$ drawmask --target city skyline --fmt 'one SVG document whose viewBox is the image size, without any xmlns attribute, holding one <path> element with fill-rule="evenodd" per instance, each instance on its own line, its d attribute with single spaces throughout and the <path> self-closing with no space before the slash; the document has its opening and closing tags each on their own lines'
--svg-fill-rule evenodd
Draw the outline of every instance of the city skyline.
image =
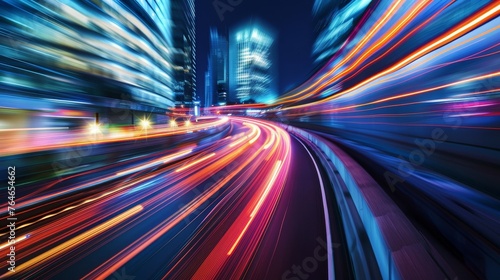
<svg viewBox="0 0 500 280">
<path fill-rule="evenodd" d="M 313 69 L 312 63 L 313 59 L 311 54 L 314 34 L 314 24 L 312 20 L 312 9 L 313 3 L 309 1 L 296 1 L 292 3 L 285 0 L 266 1 L 262 0 L 255 0 L 251 1 L 243 1 L 232 9 L 223 12 L 223 21 L 218 14 L 218 10 L 214 7 L 214 3 L 228 4 L 226 1 L 197 1 L 197 16 L 197 41 L 198 55 L 197 66 L 201 73 L 205 73 L 208 67 L 206 58 L 209 48 L 210 37 L 209 28 L 216 28 L 221 31 L 230 30 L 253 20 L 259 20 L 265 23 L 276 32 L 278 39 L 276 43 L 279 49 L 279 62 L 277 66 L 280 75 L 278 83 L 278 93 L 282 94 L 294 88 L 306 80 Z M 198 85 L 204 88 L 204 76 L 197 79 Z M 287 63 L 287 61 L 294 61 L 294 63 Z"/>
</svg>

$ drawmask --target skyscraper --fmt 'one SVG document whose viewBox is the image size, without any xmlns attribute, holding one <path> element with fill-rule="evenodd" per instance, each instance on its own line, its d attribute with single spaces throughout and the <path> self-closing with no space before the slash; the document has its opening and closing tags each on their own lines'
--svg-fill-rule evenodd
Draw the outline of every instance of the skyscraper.
<svg viewBox="0 0 500 280">
<path fill-rule="evenodd" d="M 210 107 L 212 104 L 213 106 L 213 90 L 212 71 L 209 69 L 211 69 L 210 60 L 208 64 L 208 69 L 205 74 L 205 98 L 203 104 L 204 107 Z"/>
<path fill-rule="evenodd" d="M 183 105 L 190 108 L 193 107 L 194 103 L 197 99 L 196 90 L 196 43 L 195 20 L 195 4 L 194 0 L 171 0 L 171 8 L 173 47 L 174 74 L 175 82 L 174 88 L 175 96 L 175 102 L 176 106 Z"/>
<path fill-rule="evenodd" d="M 208 88 L 209 92 L 206 92 L 206 98 L 205 106 L 218 105 L 227 105 L 227 95 L 229 80 L 229 47 L 227 38 L 216 30 L 212 28 L 210 31 L 210 50 L 208 60 L 208 68 L 209 78 L 205 83 L 209 83 Z"/>
<path fill-rule="evenodd" d="M 260 24 L 252 23 L 232 31 L 230 42 L 230 97 L 231 101 L 241 103 L 251 102 L 266 103 L 273 102 L 277 97 L 277 79 L 276 46 L 274 40 L 274 33 Z"/>
<path fill-rule="evenodd" d="M 12 104 L 13 108 L 29 110 L 35 112 L 45 108 L 55 111 L 73 109 L 81 111 L 87 115 L 98 115 L 103 123 L 122 124 L 133 124 L 136 116 L 150 115 L 153 122 L 164 116 L 168 109 L 174 106 L 172 41 L 171 0 L 117 1 L 61 1 L 53 2 L 27 1 L 3 1 L 0 16 L 0 28 L 4 34 L 8 30 L 8 39 L 3 35 L 0 45 L 0 55 L 2 62 L 0 66 L 2 92 L 0 96 L 0 104 Z M 86 120 L 73 118 L 59 118 L 69 126 L 82 124 Z M 12 102 L 14 93 L 25 100 L 34 96 L 38 97 L 36 102 Z M 67 102 L 48 101 L 51 99 L 67 100 Z M 10 82 L 3 82 L 3 77 L 10 77 Z"/>
</svg>

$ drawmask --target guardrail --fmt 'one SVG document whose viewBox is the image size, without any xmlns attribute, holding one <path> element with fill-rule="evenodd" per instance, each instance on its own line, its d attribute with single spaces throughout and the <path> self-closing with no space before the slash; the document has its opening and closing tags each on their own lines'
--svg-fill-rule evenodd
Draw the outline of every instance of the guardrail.
<svg viewBox="0 0 500 280">
<path fill-rule="evenodd" d="M 289 132 L 315 145 L 332 163 L 337 170 L 353 202 L 367 235 L 377 262 L 380 273 L 383 279 L 452 279 L 455 275 L 437 251 L 426 240 L 372 177 L 355 161 L 346 153 L 329 141 L 317 135 L 292 126 L 283 126 Z M 359 252 L 353 251 L 351 255 L 355 254 L 359 260 Z M 347 221 L 343 218 L 344 225 L 348 228 Z M 338 197 L 339 190 L 334 191 Z M 353 243 L 349 247 L 356 247 Z"/>
</svg>

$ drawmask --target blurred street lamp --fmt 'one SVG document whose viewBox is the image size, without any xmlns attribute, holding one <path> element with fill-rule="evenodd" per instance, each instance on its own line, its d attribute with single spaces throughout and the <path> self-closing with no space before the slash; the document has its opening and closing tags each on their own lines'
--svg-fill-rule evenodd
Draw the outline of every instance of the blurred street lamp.
<svg viewBox="0 0 500 280">
<path fill-rule="evenodd" d="M 171 119 L 169 123 L 169 124 L 171 128 L 176 127 L 178 126 L 175 120 L 173 119 Z"/>
<path fill-rule="evenodd" d="M 98 123 L 92 123 L 91 125 L 90 123 L 88 128 L 90 133 L 94 135 L 95 135 L 101 132 L 100 128 L 100 124 Z"/>
<path fill-rule="evenodd" d="M 143 131 L 144 129 L 146 133 L 147 136 L 147 132 L 148 128 L 150 128 L 152 123 L 151 122 L 149 119 L 145 118 L 140 120 L 140 125 Z"/>
<path fill-rule="evenodd" d="M 147 119 L 141 119 L 140 124 L 143 130 L 146 130 L 151 127 L 151 122 Z"/>
</svg>

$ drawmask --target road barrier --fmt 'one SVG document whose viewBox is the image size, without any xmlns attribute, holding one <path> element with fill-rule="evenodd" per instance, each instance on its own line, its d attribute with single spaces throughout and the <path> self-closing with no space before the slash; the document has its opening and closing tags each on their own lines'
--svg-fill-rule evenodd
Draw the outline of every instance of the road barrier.
<svg viewBox="0 0 500 280">
<path fill-rule="evenodd" d="M 284 126 L 287 131 L 313 144 L 333 165 L 348 193 L 348 197 L 352 198 L 355 213 L 342 213 L 344 228 L 352 228 L 352 225 L 346 224 L 348 220 L 343 216 L 359 216 L 372 248 L 382 279 L 454 279 L 456 275 L 432 245 L 428 243 L 425 239 L 404 214 L 370 175 L 354 160 L 346 153 L 331 142 L 316 134 L 291 126 Z M 353 239 L 348 241 L 355 272 L 358 273 L 356 266 L 362 269 L 363 265 L 357 264 L 363 256 L 360 256 L 359 246 L 352 244 Z M 339 206 L 342 205 L 341 201 L 346 194 L 340 195 L 339 184 L 334 184 L 334 190 Z"/>
</svg>

